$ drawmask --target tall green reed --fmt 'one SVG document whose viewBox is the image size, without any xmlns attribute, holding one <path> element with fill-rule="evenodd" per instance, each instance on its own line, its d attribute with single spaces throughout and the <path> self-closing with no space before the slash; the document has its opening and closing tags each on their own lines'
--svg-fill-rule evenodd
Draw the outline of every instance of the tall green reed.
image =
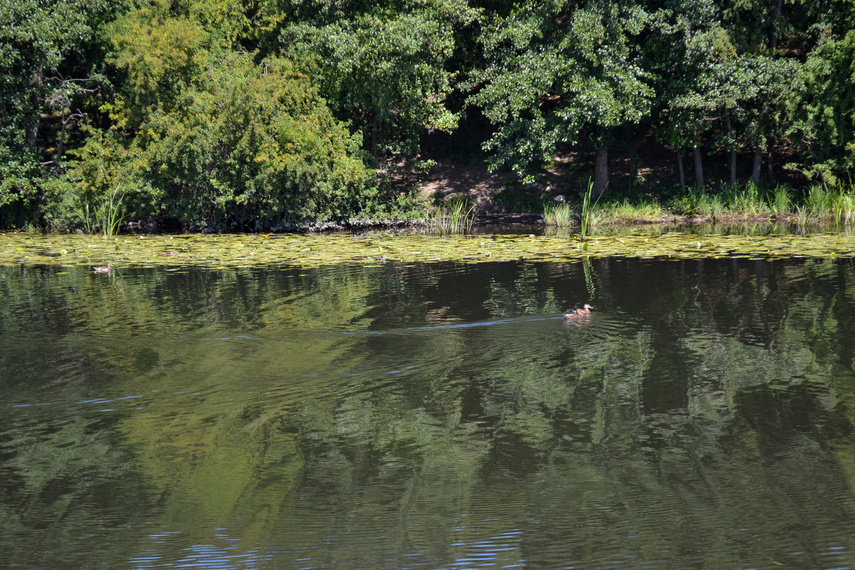
<svg viewBox="0 0 855 570">
<path fill-rule="evenodd" d="M 589 228 L 597 222 L 595 210 L 599 197 L 592 203 L 593 181 L 589 179 L 586 191 L 582 193 L 582 207 L 580 219 L 580 238 L 583 242 L 587 237 Z"/>
<path fill-rule="evenodd" d="M 833 205 L 833 200 L 831 194 L 826 191 L 820 184 L 815 184 L 810 187 L 805 198 L 805 205 L 809 216 L 818 220 L 830 217 L 833 213 L 832 209 Z"/>
<path fill-rule="evenodd" d="M 767 199 L 771 213 L 776 216 L 783 216 L 789 213 L 792 205 L 792 202 L 788 188 L 782 185 L 778 185 L 767 194 Z"/>
<path fill-rule="evenodd" d="M 729 185 L 725 187 L 725 192 L 731 211 L 736 214 L 755 216 L 761 215 L 767 211 L 767 206 L 766 201 L 760 192 L 758 185 L 751 181 L 748 181 L 743 188 L 733 185 Z"/>
<path fill-rule="evenodd" d="M 689 192 L 694 204 L 695 211 L 701 216 L 713 219 L 720 217 L 727 209 L 723 197 L 717 194 L 711 194 L 707 192 L 705 187 L 698 187 L 693 189 Z"/>
<path fill-rule="evenodd" d="M 573 212 L 570 205 L 563 201 L 560 201 L 556 204 L 545 203 L 543 207 L 543 213 L 544 223 L 549 226 L 555 226 L 561 228 L 570 227 L 573 223 Z"/>
<path fill-rule="evenodd" d="M 833 197 L 833 201 L 832 210 L 835 223 L 839 225 L 850 225 L 855 217 L 855 194 L 841 188 Z"/>
<path fill-rule="evenodd" d="M 110 237 L 118 233 L 121 222 L 125 219 L 126 215 L 123 211 L 123 204 L 124 194 L 122 194 L 119 187 L 116 187 L 112 193 L 108 195 L 104 201 L 90 210 L 90 205 L 86 202 L 83 223 L 87 233 L 94 233 L 96 228 L 105 237 Z"/>
<path fill-rule="evenodd" d="M 475 207 L 467 199 L 460 197 L 454 197 L 444 206 L 436 211 L 430 219 L 428 225 L 429 229 L 441 234 L 462 234 L 470 232 L 475 220 Z"/>
</svg>

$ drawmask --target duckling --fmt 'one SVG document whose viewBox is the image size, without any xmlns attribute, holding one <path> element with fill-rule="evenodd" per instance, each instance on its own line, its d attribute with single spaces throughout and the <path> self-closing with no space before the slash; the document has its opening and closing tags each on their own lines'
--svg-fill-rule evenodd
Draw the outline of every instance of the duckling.
<svg viewBox="0 0 855 570">
<path fill-rule="evenodd" d="M 99 266 L 93 267 L 94 272 L 99 273 L 111 273 L 112 269 L 112 265 L 113 264 L 109 263 L 105 266 Z"/>
<path fill-rule="evenodd" d="M 593 308 L 592 306 L 586 303 L 582 308 L 578 308 L 564 315 L 564 319 L 575 319 L 588 316 Z"/>
</svg>

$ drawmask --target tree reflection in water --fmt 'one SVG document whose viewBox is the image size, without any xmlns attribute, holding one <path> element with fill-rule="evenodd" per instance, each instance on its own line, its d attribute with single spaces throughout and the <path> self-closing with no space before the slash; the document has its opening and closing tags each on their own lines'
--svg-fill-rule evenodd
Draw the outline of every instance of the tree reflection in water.
<svg viewBox="0 0 855 570">
<path fill-rule="evenodd" d="M 268 272 L 127 270 L 107 283 L 86 271 L 1 268 L 0 361 L 9 374 L 0 386 L 2 452 L 0 508 L 4 514 L 0 548 L 16 566 L 206 564 L 239 567 L 342 567 L 617 566 L 692 567 L 845 566 L 853 563 L 855 446 L 853 438 L 853 268 L 849 262 L 698 260 L 673 262 L 606 259 L 583 263 L 382 264 Z M 598 309 L 581 324 L 566 327 L 561 311 L 590 300 Z"/>
</svg>

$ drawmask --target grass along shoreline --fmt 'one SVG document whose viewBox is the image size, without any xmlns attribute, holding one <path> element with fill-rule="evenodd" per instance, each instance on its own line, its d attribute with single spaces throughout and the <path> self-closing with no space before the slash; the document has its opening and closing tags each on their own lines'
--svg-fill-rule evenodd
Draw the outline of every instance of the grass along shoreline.
<svg viewBox="0 0 855 570">
<path fill-rule="evenodd" d="M 818 225 L 848 227 L 855 223 L 855 186 L 827 191 L 818 183 L 800 192 L 782 184 L 771 188 L 748 183 L 744 186 L 725 186 L 715 191 L 711 186 L 675 193 L 666 190 L 662 195 L 605 192 L 600 198 L 592 199 L 590 182 L 575 200 L 561 195 L 546 200 L 530 195 L 530 205 L 515 213 L 495 213 L 492 207 L 478 209 L 470 196 L 451 192 L 441 204 L 424 203 L 402 215 L 385 218 L 352 218 L 337 221 L 269 222 L 235 226 L 222 222 L 210 224 L 201 222 L 179 228 L 168 220 L 147 219 L 126 221 L 128 216 L 121 209 L 121 196 L 95 212 L 94 221 L 75 230 L 87 234 L 108 237 L 117 233 L 137 235 L 173 234 L 178 231 L 194 234 L 267 233 L 325 233 L 393 230 L 408 231 L 417 227 L 439 235 L 471 233 L 474 227 L 484 224 L 545 225 L 549 228 L 575 229 L 583 239 L 595 230 L 617 226 L 760 222 L 771 221 L 799 226 Z M 62 227 L 42 230 L 29 226 L 22 230 L 32 234 L 42 231 L 64 234 L 70 230 Z M 22 231 L 11 227 L 8 231 Z"/>
<path fill-rule="evenodd" d="M 554 203 L 545 203 L 543 210 L 544 222 L 547 226 L 570 227 L 582 225 L 583 218 L 587 217 L 587 225 L 591 227 L 627 224 L 694 223 L 730 223 L 744 221 L 776 221 L 804 226 L 810 224 L 831 224 L 837 226 L 848 226 L 855 223 L 855 188 L 825 191 L 820 185 L 814 185 L 801 194 L 781 185 L 767 190 L 751 183 L 743 187 L 725 186 L 722 191 L 713 192 L 703 188 L 690 190 L 684 194 L 671 197 L 662 201 L 649 197 L 634 198 L 626 197 L 607 198 L 605 194 L 602 200 L 587 207 L 585 192 L 576 203 L 560 200 Z"/>
</svg>

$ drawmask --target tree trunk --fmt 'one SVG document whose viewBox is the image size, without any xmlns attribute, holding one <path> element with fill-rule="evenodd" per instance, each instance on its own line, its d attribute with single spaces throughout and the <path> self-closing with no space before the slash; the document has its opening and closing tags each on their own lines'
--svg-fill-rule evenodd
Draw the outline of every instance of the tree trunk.
<svg viewBox="0 0 855 570">
<path fill-rule="evenodd" d="M 696 146 L 693 149 L 694 156 L 695 176 L 695 185 L 698 187 L 703 187 L 705 182 L 704 177 L 702 160 L 702 156 L 700 147 Z"/>
<path fill-rule="evenodd" d="M 604 191 L 608 182 L 608 147 L 605 145 L 597 149 L 595 163 L 595 173 L 593 191 L 593 195 L 598 198 Z"/>
<path fill-rule="evenodd" d="M 381 142 L 380 138 L 381 136 L 381 127 L 379 117 L 375 116 L 373 120 L 372 125 L 370 144 L 370 151 L 375 160 L 379 161 L 379 150 Z"/>
<path fill-rule="evenodd" d="M 759 143 L 755 148 L 754 161 L 752 171 L 751 179 L 755 184 L 759 183 L 760 176 L 761 172 L 762 162 L 762 156 L 763 152 L 762 147 Z"/>
<path fill-rule="evenodd" d="M 36 87 L 31 98 L 32 112 L 32 117 L 26 131 L 26 144 L 31 147 L 37 146 L 38 136 L 40 111 L 42 104 L 42 98 L 38 94 L 40 91 L 39 87 L 44 83 L 44 68 L 41 64 L 32 69 L 32 85 Z"/>
<path fill-rule="evenodd" d="M 736 186 L 737 181 L 736 178 L 736 165 L 737 153 L 735 148 L 731 148 L 728 152 L 728 157 L 730 169 L 730 179 L 731 185 Z M 733 135 L 730 113 L 726 113 L 728 134 L 732 145 Z"/>
<path fill-rule="evenodd" d="M 774 160 L 773 147 L 771 143 L 767 141 L 768 153 L 768 165 L 767 163 L 768 171 L 768 179 L 770 184 L 774 186 L 776 183 L 776 179 L 774 167 Z"/>
<path fill-rule="evenodd" d="M 736 150 L 729 150 L 730 179 L 731 185 L 736 186 L 737 182 L 736 175 L 736 164 L 737 154 Z"/>
<path fill-rule="evenodd" d="M 683 154 L 682 149 L 676 152 L 679 171 L 681 189 L 684 194 L 686 190 L 685 172 L 683 162 Z"/>
<path fill-rule="evenodd" d="M 771 49 L 774 51 L 777 47 L 778 39 L 777 26 L 780 19 L 782 10 L 783 0 L 777 0 L 775 11 L 773 27 L 771 41 Z"/>
<path fill-rule="evenodd" d="M 61 129 L 57 146 L 56 155 L 55 153 L 53 171 L 54 175 L 59 175 L 60 171 L 60 161 L 64 151 L 64 147 L 67 125 L 71 118 L 66 116 L 65 109 L 61 110 Z"/>
</svg>

